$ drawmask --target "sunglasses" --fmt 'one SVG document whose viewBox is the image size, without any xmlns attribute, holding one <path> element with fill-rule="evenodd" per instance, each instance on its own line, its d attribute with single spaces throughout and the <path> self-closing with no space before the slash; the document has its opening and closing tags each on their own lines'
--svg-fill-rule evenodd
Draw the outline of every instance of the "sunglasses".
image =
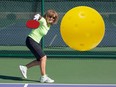
<svg viewBox="0 0 116 87">
<path fill-rule="evenodd" d="M 56 17 L 50 16 L 48 17 L 51 18 L 56 19 Z"/>
</svg>

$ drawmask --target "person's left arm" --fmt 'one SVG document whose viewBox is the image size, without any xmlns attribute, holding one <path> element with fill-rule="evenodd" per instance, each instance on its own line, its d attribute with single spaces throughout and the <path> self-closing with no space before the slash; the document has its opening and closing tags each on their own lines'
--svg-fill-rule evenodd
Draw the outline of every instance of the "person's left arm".
<svg viewBox="0 0 116 87">
<path fill-rule="evenodd" d="M 35 17 L 32 19 L 37 21 L 41 19 L 43 17 L 39 14 L 37 14 L 33 16 Z"/>
</svg>

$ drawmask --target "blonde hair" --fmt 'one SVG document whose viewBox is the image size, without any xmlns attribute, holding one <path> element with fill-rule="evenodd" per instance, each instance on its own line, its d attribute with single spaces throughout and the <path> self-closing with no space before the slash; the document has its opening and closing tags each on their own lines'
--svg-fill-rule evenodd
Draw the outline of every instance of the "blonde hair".
<svg viewBox="0 0 116 87">
<path fill-rule="evenodd" d="M 49 10 L 45 13 L 44 18 L 48 19 L 46 18 L 49 17 L 51 16 L 54 17 L 54 22 L 51 24 L 56 24 L 58 20 L 58 13 L 54 10 L 51 9 Z"/>
</svg>

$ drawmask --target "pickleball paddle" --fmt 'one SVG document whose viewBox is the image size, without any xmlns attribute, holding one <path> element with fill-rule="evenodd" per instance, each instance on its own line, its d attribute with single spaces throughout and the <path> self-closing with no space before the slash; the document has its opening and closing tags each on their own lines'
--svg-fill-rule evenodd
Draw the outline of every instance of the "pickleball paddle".
<svg viewBox="0 0 116 87">
<path fill-rule="evenodd" d="M 40 23 L 38 21 L 34 20 L 28 20 L 26 23 L 26 27 L 31 29 L 35 29 L 39 27 L 40 25 Z"/>
</svg>

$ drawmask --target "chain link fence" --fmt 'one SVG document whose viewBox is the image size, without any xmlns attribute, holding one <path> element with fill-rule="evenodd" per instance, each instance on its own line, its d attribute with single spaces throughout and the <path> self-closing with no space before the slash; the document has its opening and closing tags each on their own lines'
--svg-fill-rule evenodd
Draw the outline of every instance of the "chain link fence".
<svg viewBox="0 0 116 87">
<path fill-rule="evenodd" d="M 47 35 L 43 38 L 43 42 L 42 43 L 44 48 L 43 48 L 48 56 L 59 56 L 57 57 L 65 56 L 69 57 L 69 54 L 72 58 L 72 56 L 81 57 L 105 57 L 115 57 L 115 53 L 116 49 L 115 50 L 116 44 L 116 1 L 114 0 L 1 0 L 0 3 L 0 47 L 0 55 L 2 56 L 6 56 L 10 55 L 11 56 L 20 56 L 23 54 L 22 53 L 26 56 L 31 56 L 33 55 L 29 55 L 29 51 L 25 46 L 25 40 L 28 34 L 31 30 L 26 28 L 25 23 L 28 19 L 32 19 L 34 14 L 39 13 L 41 14 L 49 9 L 53 9 L 57 11 L 59 14 L 59 19 L 58 24 L 52 26 L 50 30 Z M 105 22 L 106 29 L 105 33 L 106 32 L 104 37 L 101 43 L 94 49 L 90 51 L 86 52 L 81 52 L 75 51 L 69 48 L 64 42 L 61 37 L 60 32 L 60 25 L 62 18 L 67 11 L 74 7 L 78 7 L 76 6 L 89 6 L 97 10 L 102 16 Z"/>
</svg>

